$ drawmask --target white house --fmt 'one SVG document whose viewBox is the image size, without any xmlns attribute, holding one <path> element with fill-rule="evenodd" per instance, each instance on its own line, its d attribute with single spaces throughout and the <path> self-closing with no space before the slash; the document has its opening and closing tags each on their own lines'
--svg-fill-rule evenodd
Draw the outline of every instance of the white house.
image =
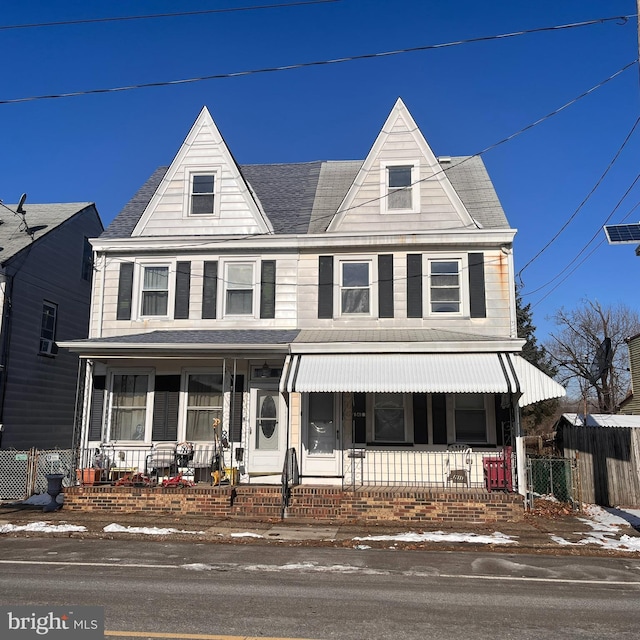
<svg viewBox="0 0 640 640">
<path fill-rule="evenodd" d="M 403 102 L 397 100 L 364 160 L 262 165 L 237 165 L 208 110 L 203 108 L 171 164 L 156 171 L 100 237 L 92 240 L 96 265 L 89 339 L 64 343 L 88 362 L 83 420 L 85 449 L 108 448 L 120 468 L 147 470 L 157 444 L 191 442 L 197 450 L 192 465 L 209 474 L 212 446 L 222 455 L 224 467 L 236 467 L 240 482 L 280 482 L 286 451 L 294 451 L 301 484 L 441 485 L 452 482 L 484 487 L 482 459 L 507 445 L 516 449 L 520 407 L 564 394 L 563 388 L 519 356 L 524 341 L 517 337 L 512 243 L 516 231 L 510 227 L 480 157 L 436 157 Z"/>
</svg>

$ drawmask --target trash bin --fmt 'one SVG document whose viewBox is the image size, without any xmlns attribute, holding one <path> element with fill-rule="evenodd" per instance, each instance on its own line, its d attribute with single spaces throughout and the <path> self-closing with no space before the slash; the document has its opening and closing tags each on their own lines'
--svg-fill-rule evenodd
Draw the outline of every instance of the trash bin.
<svg viewBox="0 0 640 640">
<path fill-rule="evenodd" d="M 486 456 L 482 458 L 486 488 L 489 492 L 494 489 L 505 489 L 508 491 L 513 491 L 513 486 L 511 468 L 511 447 L 507 447 L 500 456 Z"/>
</svg>

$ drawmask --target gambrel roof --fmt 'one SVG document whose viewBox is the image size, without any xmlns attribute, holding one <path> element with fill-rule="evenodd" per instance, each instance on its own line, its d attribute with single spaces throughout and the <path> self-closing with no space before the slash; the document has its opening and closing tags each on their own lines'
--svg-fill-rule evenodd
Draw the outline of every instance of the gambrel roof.
<svg viewBox="0 0 640 640">
<path fill-rule="evenodd" d="M 318 161 L 306 163 L 250 165 L 240 165 L 241 173 L 260 201 L 273 227 L 276 234 L 303 234 L 324 232 L 336 212 L 362 165 L 362 161 Z M 441 164 L 452 185 L 470 214 L 482 229 L 509 229 L 509 224 L 481 157 L 477 156 L 449 157 Z M 157 169 L 116 217 L 102 235 L 103 239 L 117 239 L 130 237 L 135 227 L 168 170 L 166 166 Z"/>
</svg>

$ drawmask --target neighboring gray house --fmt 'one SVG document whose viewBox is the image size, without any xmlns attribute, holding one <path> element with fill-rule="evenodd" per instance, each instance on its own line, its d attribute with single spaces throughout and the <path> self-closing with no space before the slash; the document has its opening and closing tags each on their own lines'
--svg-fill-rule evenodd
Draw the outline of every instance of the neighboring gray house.
<svg viewBox="0 0 640 640">
<path fill-rule="evenodd" d="M 88 239 L 100 234 L 104 228 L 93 203 L 27 204 L 18 205 L 4 204 L 0 209 L 0 398 L 1 449 L 71 448 L 73 439 L 79 360 L 77 355 L 58 347 L 58 341 L 77 339 L 87 334 L 93 269 L 92 250 Z"/>
<path fill-rule="evenodd" d="M 640 333 L 630 337 L 625 340 L 628 345 L 631 377 L 631 388 L 629 393 L 625 399 L 621 402 L 618 412 L 622 414 L 633 414 L 640 415 Z"/>
<path fill-rule="evenodd" d="M 563 388 L 519 356 L 524 340 L 517 338 L 512 229 L 508 223 L 480 157 L 436 158 L 404 104 L 398 99 L 364 160 L 249 166 L 237 164 L 206 108 L 201 112 L 170 166 L 158 169 L 102 235 L 92 241 L 96 262 L 89 339 L 64 343 L 88 363 L 83 419 L 85 449 L 109 447 L 122 470 L 142 470 L 151 448 L 188 441 L 201 451 L 224 442 L 227 465 L 235 465 L 242 482 L 279 482 L 286 451 L 295 450 L 301 483 L 338 485 L 347 483 L 435 485 L 462 480 L 468 486 L 484 487 L 482 458 L 506 444 L 519 449 L 519 407 L 564 394 Z M 452 469 L 450 452 L 467 447 Z M 206 468 L 210 454 L 196 454 L 195 460 Z"/>
</svg>

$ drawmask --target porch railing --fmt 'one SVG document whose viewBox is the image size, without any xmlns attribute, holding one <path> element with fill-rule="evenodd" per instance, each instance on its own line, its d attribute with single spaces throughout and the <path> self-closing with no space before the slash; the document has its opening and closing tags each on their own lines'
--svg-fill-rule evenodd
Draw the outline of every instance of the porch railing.
<svg viewBox="0 0 640 640">
<path fill-rule="evenodd" d="M 352 448 L 344 452 L 344 487 L 373 486 L 396 486 L 482 489 L 480 488 L 515 490 L 515 465 L 511 449 L 474 449 L 457 446 L 451 449 L 436 451 L 404 450 L 392 448 Z"/>
<path fill-rule="evenodd" d="M 238 479 L 238 468 L 232 465 L 232 452 L 210 444 L 197 443 L 187 446 L 168 442 L 144 447 L 119 446 L 115 444 L 104 444 L 99 447 L 81 451 L 78 468 L 76 472 L 77 478 L 82 484 L 110 483 L 115 484 L 158 484 L 167 479 L 182 480 L 184 484 L 200 482 L 206 482 L 210 484 L 236 484 Z"/>
</svg>

